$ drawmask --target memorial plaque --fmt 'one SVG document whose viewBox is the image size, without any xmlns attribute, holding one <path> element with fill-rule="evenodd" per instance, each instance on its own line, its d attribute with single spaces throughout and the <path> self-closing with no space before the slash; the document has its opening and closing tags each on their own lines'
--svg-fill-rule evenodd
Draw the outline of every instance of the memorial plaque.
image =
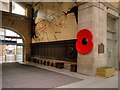
<svg viewBox="0 0 120 90">
<path fill-rule="evenodd" d="M 102 43 L 98 45 L 98 53 L 104 53 L 104 44 Z"/>
</svg>

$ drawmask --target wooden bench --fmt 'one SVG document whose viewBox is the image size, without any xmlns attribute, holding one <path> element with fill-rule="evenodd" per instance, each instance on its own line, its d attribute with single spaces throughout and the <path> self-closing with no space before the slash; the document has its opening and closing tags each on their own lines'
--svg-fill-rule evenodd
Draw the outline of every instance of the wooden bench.
<svg viewBox="0 0 120 90">
<path fill-rule="evenodd" d="M 56 63 L 56 68 L 62 69 L 63 67 L 64 69 L 64 62 L 56 62 L 55 65 Z"/>
<path fill-rule="evenodd" d="M 69 70 L 73 72 L 77 72 L 77 63 L 76 62 L 72 62 L 66 61 L 64 64 L 64 68 Z"/>
<path fill-rule="evenodd" d="M 35 63 L 39 64 L 39 58 L 37 57 L 33 57 L 32 60 L 33 63 Z"/>
<path fill-rule="evenodd" d="M 49 64 L 49 66 L 50 66 L 62 69 L 63 67 L 64 69 L 64 63 L 58 60 L 48 60 Z"/>
<path fill-rule="evenodd" d="M 55 67 L 61 69 L 63 69 L 64 68 L 69 70 L 73 72 L 77 72 L 77 63 L 76 62 L 72 62 L 60 60 L 47 59 L 38 57 L 31 57 L 31 60 L 29 60 L 33 63 L 42 64 L 43 65 Z"/>
<path fill-rule="evenodd" d="M 77 64 L 71 64 L 71 66 L 70 71 L 75 72 L 77 72 Z"/>
<path fill-rule="evenodd" d="M 57 68 L 62 69 L 64 68 L 64 61 L 56 60 L 55 61 L 55 65 L 53 65 Z"/>
</svg>

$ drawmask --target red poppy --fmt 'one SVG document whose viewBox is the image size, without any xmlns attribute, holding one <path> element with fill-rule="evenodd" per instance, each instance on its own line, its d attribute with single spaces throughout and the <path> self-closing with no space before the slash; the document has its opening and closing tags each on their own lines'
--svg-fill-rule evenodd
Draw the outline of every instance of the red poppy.
<svg viewBox="0 0 120 90">
<path fill-rule="evenodd" d="M 93 48 L 93 44 L 92 40 L 93 36 L 91 32 L 89 32 L 91 31 L 87 29 L 83 29 L 81 30 L 77 33 L 77 37 L 76 48 L 78 52 L 82 54 L 86 54 L 90 52 Z"/>
</svg>

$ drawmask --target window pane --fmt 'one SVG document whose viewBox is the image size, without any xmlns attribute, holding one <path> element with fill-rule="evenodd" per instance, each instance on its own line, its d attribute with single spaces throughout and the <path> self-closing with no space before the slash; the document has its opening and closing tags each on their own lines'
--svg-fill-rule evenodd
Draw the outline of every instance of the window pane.
<svg viewBox="0 0 120 90">
<path fill-rule="evenodd" d="M 107 16 L 107 29 L 110 31 L 115 31 L 115 19 L 112 17 L 111 16 Z"/>
<path fill-rule="evenodd" d="M 16 41 L 16 39 L 12 39 L 11 41 Z"/>
<path fill-rule="evenodd" d="M 18 4 L 12 1 L 12 13 L 20 14 L 21 15 L 25 15 L 25 9 Z"/>
<path fill-rule="evenodd" d="M 6 36 L 16 36 L 16 33 L 13 32 L 9 30 L 6 30 Z"/>
<path fill-rule="evenodd" d="M 22 39 L 17 39 L 17 43 L 23 43 Z"/>
<path fill-rule="evenodd" d="M 11 38 L 5 38 L 5 40 L 7 40 L 11 41 Z"/>
<path fill-rule="evenodd" d="M 13 36 L 20 37 L 18 34 L 10 30 L 6 30 L 6 36 Z"/>
<path fill-rule="evenodd" d="M 4 36 L 0 36 L 0 40 L 4 40 Z"/>
<path fill-rule="evenodd" d="M 20 35 L 19 35 L 15 32 L 8 29 L 6 29 L 0 28 L 0 40 L 14 41 L 18 42 L 16 43 L 21 43 L 22 45 L 23 41 L 20 37 Z"/>
<path fill-rule="evenodd" d="M 20 37 L 20 35 L 16 34 L 16 37 Z"/>
</svg>

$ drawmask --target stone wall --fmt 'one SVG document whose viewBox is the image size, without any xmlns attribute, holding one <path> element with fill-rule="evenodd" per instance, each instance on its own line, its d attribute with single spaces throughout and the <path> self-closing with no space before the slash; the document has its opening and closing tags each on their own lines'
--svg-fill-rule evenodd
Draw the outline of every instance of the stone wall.
<svg viewBox="0 0 120 90">
<path fill-rule="evenodd" d="M 120 69 L 120 46 L 119 48 L 120 44 L 120 18 L 119 16 L 119 21 L 118 22 L 119 26 L 118 37 L 118 43 L 119 41 L 118 46 L 118 50 L 119 50 L 118 54 L 119 66 L 119 71 Z"/>
<path fill-rule="evenodd" d="M 9 3 L 6 1 L 7 2 L 3 1 L 5 2 L 0 1 L 0 10 L 3 10 L 8 12 L 9 10 Z"/>
<path fill-rule="evenodd" d="M 106 4 L 100 3 L 95 2 L 97 3 L 88 2 L 90 3 L 87 3 L 79 5 L 78 10 L 78 30 L 80 31 L 82 29 L 86 28 L 90 30 L 92 32 L 93 36 L 93 41 L 94 45 L 93 49 L 90 53 L 83 55 L 85 54 L 82 54 L 78 53 L 77 62 L 77 72 L 80 73 L 90 75 L 95 75 L 96 71 L 96 68 L 102 66 L 106 66 L 107 64 L 107 15 L 109 14 L 113 16 L 113 17 L 117 17 L 118 19 L 119 15 L 118 12 L 117 12 L 110 8 L 106 8 L 108 7 L 104 5 Z M 118 63 L 118 52 L 119 54 L 118 47 L 118 34 L 116 36 L 116 40 L 117 40 L 115 44 L 116 51 L 115 56 L 116 54 L 115 62 Z M 104 52 L 102 53 L 98 53 L 98 46 L 102 43 L 104 46 Z M 117 34 L 119 30 L 118 27 L 119 26 L 116 26 L 116 32 Z M 117 24 L 115 25 L 118 25 L 118 22 L 116 22 Z"/>
<path fill-rule="evenodd" d="M 108 2 L 109 4 L 116 8 L 119 8 L 119 6 L 118 2 Z"/>
<path fill-rule="evenodd" d="M 31 20 L 27 18 L 24 16 L 19 15 L 5 12 L 2 12 L 2 27 L 5 28 L 9 29 L 19 34 L 23 40 L 24 47 L 23 45 L 24 51 L 24 60 L 25 62 L 27 57 L 25 56 L 30 56 L 31 54 L 31 46 L 30 48 L 31 40 Z"/>
</svg>

